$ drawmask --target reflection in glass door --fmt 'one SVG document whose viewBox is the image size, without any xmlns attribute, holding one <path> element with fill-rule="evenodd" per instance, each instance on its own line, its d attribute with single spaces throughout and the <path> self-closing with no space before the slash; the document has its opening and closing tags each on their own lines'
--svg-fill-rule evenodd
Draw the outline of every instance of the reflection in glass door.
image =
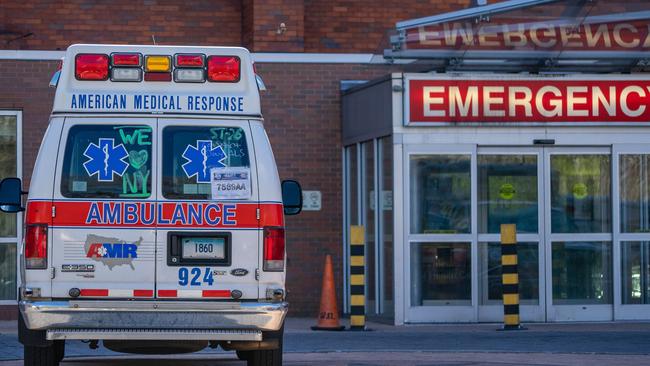
<svg viewBox="0 0 650 366">
<path fill-rule="evenodd" d="M 546 222 L 551 222 L 546 227 L 546 257 L 551 259 L 546 263 L 546 273 L 551 275 L 552 281 L 547 287 L 547 296 L 550 300 L 547 311 L 547 321 L 600 320 L 611 320 L 613 283 L 612 276 L 611 161 L 609 149 L 583 148 L 579 149 L 553 148 L 545 150 L 546 174 Z"/>
<path fill-rule="evenodd" d="M 405 239 L 409 246 L 405 254 L 408 259 L 407 321 L 466 321 L 499 322 L 503 316 L 501 281 L 500 224 L 513 223 L 517 226 L 521 319 L 525 322 L 561 321 L 595 321 L 612 319 L 614 296 L 614 269 L 612 191 L 612 161 L 611 148 L 515 147 L 480 147 L 473 151 L 458 147 L 458 153 L 407 151 L 404 162 L 408 167 L 407 215 Z M 650 297 L 650 235 L 642 240 L 631 240 L 622 258 L 628 289 L 623 291 L 629 302 L 642 303 Z M 632 208 L 627 214 L 637 217 L 639 222 L 650 221 L 650 210 Z"/>
<path fill-rule="evenodd" d="M 503 320 L 500 230 L 501 224 L 515 224 L 518 232 L 518 259 L 521 321 L 545 321 L 544 292 L 539 293 L 544 284 L 539 274 L 543 267 L 540 261 L 540 233 L 543 227 L 540 214 L 542 185 L 539 178 L 541 174 L 541 149 L 480 148 L 478 152 L 478 234 L 479 266 L 478 272 L 479 286 L 479 321 L 488 322 L 497 322 Z"/>
<path fill-rule="evenodd" d="M 17 246 L 22 237 L 22 214 L 0 213 L 0 304 L 15 304 L 17 297 L 17 265 L 18 261 Z M 22 142 L 21 129 L 21 112 L 11 111 L 0 111 L 0 180 L 9 177 L 22 177 L 22 151 L 21 146 Z"/>
<path fill-rule="evenodd" d="M 618 211 L 615 211 L 614 233 L 615 237 L 614 254 L 614 269 L 620 268 L 620 275 L 615 281 L 619 286 L 615 294 L 615 320 L 650 320 L 650 147 L 646 145 L 635 145 L 627 144 L 622 146 L 615 146 L 614 162 L 619 165 L 615 169 L 618 178 L 615 182 L 615 190 L 619 198 Z"/>
<path fill-rule="evenodd" d="M 404 163 L 409 172 L 405 177 L 406 223 L 404 241 L 407 245 L 404 254 L 408 264 L 406 274 L 409 286 L 405 288 L 405 322 L 476 322 L 476 243 L 473 233 L 477 232 L 474 213 L 476 209 L 475 184 L 475 145 L 446 146 L 440 149 L 424 145 L 406 147 Z"/>
</svg>

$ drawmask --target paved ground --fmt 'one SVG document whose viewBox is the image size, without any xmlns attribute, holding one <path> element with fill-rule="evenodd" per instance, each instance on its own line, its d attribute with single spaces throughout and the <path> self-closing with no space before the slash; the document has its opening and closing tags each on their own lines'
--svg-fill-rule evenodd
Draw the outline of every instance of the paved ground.
<svg viewBox="0 0 650 366">
<path fill-rule="evenodd" d="M 314 332 L 308 329 L 313 321 L 302 319 L 288 319 L 285 337 L 285 365 L 336 365 L 357 366 L 386 365 L 450 366 L 469 365 L 475 366 L 518 365 L 586 365 L 590 366 L 609 365 L 650 365 L 650 323 L 539 324 L 527 325 L 528 330 L 509 332 L 496 331 L 498 325 L 491 324 L 455 325 L 424 325 L 395 327 L 378 324 L 369 324 L 373 331 L 365 332 Z M 67 342 L 65 366 L 108 365 L 166 366 L 171 365 L 206 365 L 241 366 L 246 364 L 235 359 L 234 354 L 212 349 L 189 355 L 171 357 L 141 356 L 128 356 L 103 349 L 91 350 L 81 342 Z M 0 322 L 0 366 L 22 365 L 22 348 L 16 340 L 15 322 Z"/>
</svg>

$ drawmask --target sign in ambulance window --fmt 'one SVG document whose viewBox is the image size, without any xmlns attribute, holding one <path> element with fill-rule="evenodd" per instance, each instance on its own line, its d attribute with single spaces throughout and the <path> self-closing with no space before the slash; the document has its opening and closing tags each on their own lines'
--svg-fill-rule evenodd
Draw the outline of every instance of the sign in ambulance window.
<svg viewBox="0 0 650 366">
<path fill-rule="evenodd" d="M 248 149 L 244 130 L 238 127 L 202 127 L 170 126 L 163 129 L 163 148 L 162 171 L 163 175 L 162 190 L 163 196 L 168 199 L 205 199 L 209 200 L 240 199 L 248 199 L 251 195 L 251 181 Z"/>
<path fill-rule="evenodd" d="M 79 125 L 71 128 L 68 133 L 61 179 L 61 192 L 63 196 L 74 198 L 123 198 L 136 199 L 149 197 L 151 193 L 151 167 L 152 131 L 151 127 L 142 125 Z"/>
</svg>

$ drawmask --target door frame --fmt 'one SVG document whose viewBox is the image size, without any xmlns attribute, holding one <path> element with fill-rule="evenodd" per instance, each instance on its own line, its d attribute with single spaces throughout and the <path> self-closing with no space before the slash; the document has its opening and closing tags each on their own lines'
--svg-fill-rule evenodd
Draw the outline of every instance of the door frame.
<svg viewBox="0 0 650 366">
<path fill-rule="evenodd" d="M 21 282 L 22 282 L 20 267 L 21 250 L 23 235 L 23 212 L 16 212 L 16 236 L 0 238 L 0 245 L 15 245 L 16 282 L 16 298 L 0 300 L 0 305 L 15 305 L 17 301 Z M 22 182 L 23 176 L 23 147 L 22 124 L 22 110 L 0 110 L 0 116 L 16 116 L 16 122 L 16 175 Z"/>
<path fill-rule="evenodd" d="M 570 233 L 553 234 L 551 225 L 545 225 L 544 237 L 545 241 L 546 263 L 545 275 L 549 280 L 546 287 L 547 309 L 547 321 L 551 322 L 558 321 L 609 321 L 613 319 L 613 303 L 614 289 L 610 288 L 612 300 L 609 304 L 592 304 L 558 305 L 553 304 L 552 281 L 553 276 L 552 269 L 552 245 L 554 241 L 572 242 L 584 240 L 589 241 L 606 241 L 613 245 L 612 227 L 614 218 L 610 216 L 610 233 L 586 233 L 582 234 Z M 613 172 L 612 165 L 612 151 L 611 146 L 549 147 L 544 147 L 544 182 L 545 190 L 544 221 L 551 224 L 551 155 L 605 155 L 610 157 L 610 215 L 619 193 L 612 188 L 612 179 Z M 612 284 L 615 283 L 614 268 L 610 267 L 612 271 Z M 613 254 L 609 260 L 614 261 Z M 612 255 L 614 250 L 612 245 Z"/>
<path fill-rule="evenodd" d="M 470 232 L 465 234 L 410 234 L 410 182 L 411 178 L 410 159 L 412 155 L 470 155 L 471 213 L 477 212 L 477 163 L 477 144 L 410 144 L 404 146 L 401 162 L 404 168 L 402 198 L 404 205 L 404 223 L 402 231 L 403 239 L 402 254 L 404 263 L 403 284 L 404 323 L 438 322 L 478 322 L 478 283 L 474 279 L 478 276 L 477 245 L 477 215 L 471 214 Z M 471 305 L 451 305 L 411 306 L 411 245 L 415 242 L 440 243 L 469 243 L 471 260 Z"/>
<path fill-rule="evenodd" d="M 521 305 L 522 320 L 538 322 L 551 321 L 592 321 L 634 318 L 634 314 L 650 309 L 650 305 L 628 305 L 620 309 L 620 267 L 619 226 L 618 153 L 629 149 L 616 149 L 611 145 L 585 146 L 481 146 L 474 144 L 405 144 L 401 154 L 402 176 L 403 224 L 402 235 L 403 243 L 401 251 L 404 264 L 402 274 L 404 323 L 435 322 L 455 322 L 502 321 L 502 305 L 480 305 L 479 290 L 479 243 L 499 240 L 499 234 L 478 234 L 478 154 L 506 155 L 526 153 L 536 155 L 538 159 L 538 234 L 518 234 L 518 241 L 538 242 L 539 258 L 539 305 Z M 459 154 L 471 156 L 471 230 L 469 234 L 410 234 L 410 156 L 421 155 L 450 155 Z M 550 160 L 552 155 L 563 154 L 585 155 L 600 154 L 610 156 L 610 173 L 611 231 L 607 233 L 583 234 L 567 234 L 551 234 L 551 173 Z M 413 242 L 462 242 L 471 244 L 471 305 L 423 306 L 411 306 L 411 256 L 410 249 Z M 553 305 L 552 294 L 552 241 L 568 241 L 591 240 L 611 242 L 612 304 L 601 304 Z M 650 153 L 650 147 L 639 147 L 640 151 Z"/>
<path fill-rule="evenodd" d="M 614 320 L 646 320 L 650 319 L 650 304 L 622 304 L 622 282 L 623 278 L 622 267 L 622 242 L 629 241 L 650 241 L 650 233 L 621 233 L 620 200 L 620 159 L 621 155 L 632 154 L 646 154 L 650 155 L 650 146 L 646 144 L 613 144 L 612 155 L 613 178 L 612 182 L 613 192 L 616 192 L 616 197 L 615 204 L 613 208 L 613 253 L 614 289 L 613 293 L 614 299 Z"/>
<path fill-rule="evenodd" d="M 517 234 L 517 240 L 523 242 L 536 242 L 538 246 L 538 304 L 520 304 L 520 311 L 521 321 L 540 322 L 546 321 L 546 296 L 545 253 L 545 244 L 544 235 L 545 231 L 544 208 L 545 198 L 544 181 L 544 151 L 543 147 L 527 146 L 504 146 L 500 147 L 488 146 L 478 146 L 477 155 L 533 155 L 537 157 L 538 226 L 538 234 Z M 482 299 L 478 298 L 478 322 L 503 322 L 503 304 L 481 304 Z M 500 242 L 500 234 L 486 234 L 478 233 L 478 243 Z M 476 279 L 480 283 L 479 287 L 487 284 L 487 277 L 479 273 Z M 478 221 L 479 212 L 477 210 L 475 214 Z M 480 256 L 476 258 L 480 261 L 485 259 Z M 478 176 L 477 178 L 477 190 L 478 188 Z"/>
</svg>

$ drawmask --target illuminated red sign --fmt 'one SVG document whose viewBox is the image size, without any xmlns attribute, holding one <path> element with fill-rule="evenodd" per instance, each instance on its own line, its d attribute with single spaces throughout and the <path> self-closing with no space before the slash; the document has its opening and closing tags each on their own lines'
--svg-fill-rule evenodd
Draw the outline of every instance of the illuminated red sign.
<svg viewBox="0 0 650 366">
<path fill-rule="evenodd" d="M 419 75 L 406 77 L 407 97 L 408 104 L 405 109 L 406 123 L 412 125 L 432 123 L 546 123 L 550 122 L 573 123 L 595 123 L 650 122 L 650 78 L 644 77 L 604 76 L 546 77 L 515 77 L 507 75 L 466 77 L 437 77 Z"/>
</svg>

